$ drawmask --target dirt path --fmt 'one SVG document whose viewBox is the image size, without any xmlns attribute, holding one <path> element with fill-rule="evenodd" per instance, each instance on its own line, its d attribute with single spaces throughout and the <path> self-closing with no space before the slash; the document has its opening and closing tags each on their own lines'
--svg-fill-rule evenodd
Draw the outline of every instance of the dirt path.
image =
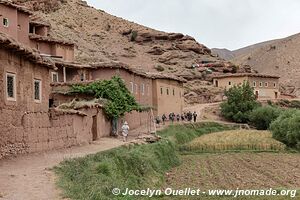
<svg viewBox="0 0 300 200">
<path fill-rule="evenodd" d="M 55 184 L 55 177 L 53 172 L 49 169 L 57 165 L 65 159 L 70 158 L 79 157 L 114 148 L 124 144 L 120 139 L 108 138 L 101 138 L 101 140 L 89 145 L 56 151 L 47 152 L 45 153 L 33 154 L 22 156 L 8 160 L 4 160 L 0 161 L 0 200 L 56 200 L 60 199 L 60 193 Z"/>
</svg>

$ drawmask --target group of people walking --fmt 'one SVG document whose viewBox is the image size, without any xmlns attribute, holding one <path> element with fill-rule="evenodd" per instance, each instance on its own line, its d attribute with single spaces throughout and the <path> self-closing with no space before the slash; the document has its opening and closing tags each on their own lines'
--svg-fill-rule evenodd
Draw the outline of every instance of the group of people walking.
<svg viewBox="0 0 300 200">
<path fill-rule="evenodd" d="M 162 121 L 163 125 L 164 125 L 166 121 L 171 121 L 169 122 L 174 123 L 176 121 L 178 122 L 183 121 L 181 122 L 185 121 L 192 122 L 192 121 L 196 122 L 197 120 L 197 114 L 195 110 L 193 113 L 191 111 L 187 112 L 185 112 L 181 114 L 176 114 L 173 112 L 169 113 L 169 114 L 167 117 L 164 113 L 161 118 L 158 115 L 156 118 L 156 124 L 158 124 L 159 125 Z"/>
</svg>

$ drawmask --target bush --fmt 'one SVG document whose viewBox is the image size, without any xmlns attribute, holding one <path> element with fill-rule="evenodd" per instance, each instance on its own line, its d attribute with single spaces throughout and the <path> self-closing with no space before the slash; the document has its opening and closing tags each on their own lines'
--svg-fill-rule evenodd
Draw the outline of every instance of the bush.
<svg viewBox="0 0 300 200">
<path fill-rule="evenodd" d="M 161 72 L 165 70 L 165 68 L 160 65 L 158 65 L 154 68 L 158 71 Z"/>
<path fill-rule="evenodd" d="M 288 146 L 292 148 L 296 148 L 300 149 L 300 111 L 296 109 L 290 109 L 285 111 L 271 124 L 270 129 L 271 130 L 273 134 L 273 138 L 274 138 L 284 143 Z"/>
<path fill-rule="evenodd" d="M 249 120 L 250 113 L 251 113 L 253 109 L 257 108 L 259 105 L 256 101 L 256 100 L 253 89 L 249 84 L 248 82 L 247 82 L 240 86 L 234 86 L 227 91 L 225 93 L 228 99 L 227 101 L 221 104 L 221 114 L 227 119 L 235 122 L 242 123 L 247 123 Z"/>
<path fill-rule="evenodd" d="M 132 31 L 130 40 L 133 42 L 134 40 L 135 42 L 138 35 L 138 32 L 136 31 Z"/>
<path fill-rule="evenodd" d="M 267 130 L 272 122 L 278 118 L 281 113 L 281 109 L 271 106 L 265 106 L 263 107 L 259 107 L 252 111 L 249 119 L 251 124 L 257 128 L 259 130 Z"/>
</svg>

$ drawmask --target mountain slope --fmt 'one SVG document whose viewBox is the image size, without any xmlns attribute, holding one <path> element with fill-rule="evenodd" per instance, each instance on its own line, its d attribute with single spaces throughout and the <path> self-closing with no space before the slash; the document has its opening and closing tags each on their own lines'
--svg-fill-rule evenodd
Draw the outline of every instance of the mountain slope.
<svg viewBox="0 0 300 200">
<path fill-rule="evenodd" d="M 247 53 L 242 53 L 234 58 L 232 61 L 233 62 L 239 65 L 247 65 L 261 73 L 264 73 L 281 76 L 282 89 L 285 93 L 292 94 L 300 97 L 300 33 L 292 36 L 283 39 L 272 41 L 267 42 L 262 45 L 256 46 L 259 48 L 253 48 L 253 46 L 251 50 L 244 51 Z"/>
<path fill-rule="evenodd" d="M 92 62 L 114 60 L 122 61 L 135 67 L 139 67 L 151 71 L 156 71 L 156 67 L 164 68 L 166 73 L 174 73 L 178 75 L 202 75 L 195 69 L 193 73 L 189 69 L 194 64 L 204 61 L 223 62 L 210 54 L 210 49 L 199 43 L 192 37 L 177 33 L 173 34 L 159 31 L 116 17 L 97 9 L 90 7 L 84 1 L 76 0 L 47 0 L 19 0 L 18 2 L 36 11 L 39 16 L 50 23 L 52 28 L 51 36 L 62 39 L 70 40 L 78 45 L 76 52 L 76 60 L 80 62 Z"/>
</svg>

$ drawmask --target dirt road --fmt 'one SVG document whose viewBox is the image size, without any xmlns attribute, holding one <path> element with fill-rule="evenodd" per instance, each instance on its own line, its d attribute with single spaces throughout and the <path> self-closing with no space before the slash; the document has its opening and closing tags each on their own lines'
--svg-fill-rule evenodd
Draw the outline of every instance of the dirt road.
<svg viewBox="0 0 300 200">
<path fill-rule="evenodd" d="M 55 185 L 55 178 L 54 174 L 50 169 L 65 159 L 70 158 L 79 157 L 114 148 L 124 144 L 121 140 L 110 138 L 101 138 L 101 140 L 89 145 L 57 151 L 53 151 L 45 153 L 33 154 L 22 156 L 8 160 L 4 160 L 0 161 L 0 200 L 60 200 L 60 192 Z"/>
</svg>

